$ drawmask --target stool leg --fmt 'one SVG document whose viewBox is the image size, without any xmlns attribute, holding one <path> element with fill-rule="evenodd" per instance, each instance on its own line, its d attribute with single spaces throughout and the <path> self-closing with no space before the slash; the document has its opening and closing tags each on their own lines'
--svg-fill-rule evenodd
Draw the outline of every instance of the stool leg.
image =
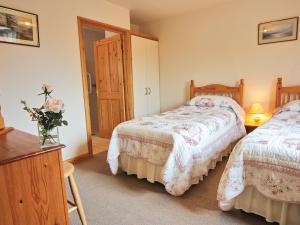
<svg viewBox="0 0 300 225">
<path fill-rule="evenodd" d="M 87 225 L 87 224 L 85 216 L 82 204 L 77 187 L 77 186 L 74 179 L 73 175 L 71 174 L 68 178 L 70 184 L 70 188 L 73 196 L 74 198 L 75 204 L 76 204 L 79 216 L 83 225 Z"/>
</svg>

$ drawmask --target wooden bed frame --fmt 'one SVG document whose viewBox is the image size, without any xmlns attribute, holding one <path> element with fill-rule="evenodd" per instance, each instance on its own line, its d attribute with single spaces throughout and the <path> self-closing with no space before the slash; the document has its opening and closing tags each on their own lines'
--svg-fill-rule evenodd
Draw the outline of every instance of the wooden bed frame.
<svg viewBox="0 0 300 225">
<path fill-rule="evenodd" d="M 283 87 L 282 84 L 282 78 L 278 78 L 277 80 L 276 97 L 276 108 L 281 106 L 291 101 L 296 100 L 300 100 L 300 85 L 296 86 L 291 86 Z"/>
<path fill-rule="evenodd" d="M 233 87 L 217 84 L 211 84 L 209 85 L 196 87 L 194 83 L 194 80 L 191 80 L 190 89 L 190 99 L 191 99 L 197 95 L 202 95 L 209 94 L 216 95 L 227 96 L 232 98 L 237 101 L 240 105 L 241 106 L 243 106 L 243 95 L 244 83 L 244 79 L 240 79 L 240 82 L 238 86 L 237 87 Z"/>
</svg>

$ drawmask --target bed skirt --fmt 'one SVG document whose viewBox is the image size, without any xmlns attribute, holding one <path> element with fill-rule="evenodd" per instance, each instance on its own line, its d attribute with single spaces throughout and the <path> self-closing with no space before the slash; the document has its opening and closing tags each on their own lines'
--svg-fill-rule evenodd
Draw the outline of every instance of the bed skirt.
<svg viewBox="0 0 300 225">
<path fill-rule="evenodd" d="M 145 179 L 145 178 L 150 182 L 152 183 L 157 182 L 164 184 L 164 182 L 162 176 L 163 166 L 154 164 L 149 162 L 142 158 L 135 158 L 125 153 L 121 153 L 120 157 L 119 158 L 119 162 L 120 168 L 124 171 L 129 175 L 135 175 L 140 179 Z M 198 177 L 194 177 L 191 181 L 190 186 L 194 184 L 198 184 L 200 182 L 199 181 L 203 180 L 203 177 L 208 175 L 208 171 L 215 168 L 217 163 L 217 162 L 222 161 L 222 158 L 229 155 L 232 149 L 235 145 L 235 143 L 231 144 L 224 150 L 215 155 L 211 160 L 207 162 L 206 168 L 207 168 L 205 173 L 204 173 Z"/>
<path fill-rule="evenodd" d="M 300 205 L 273 200 L 265 196 L 258 191 L 255 187 L 251 186 L 247 186 L 243 192 L 243 193 L 238 196 L 235 200 L 234 208 L 240 209 L 248 213 L 254 213 L 261 216 L 265 217 L 267 222 L 277 222 L 281 225 L 300 225 Z"/>
</svg>

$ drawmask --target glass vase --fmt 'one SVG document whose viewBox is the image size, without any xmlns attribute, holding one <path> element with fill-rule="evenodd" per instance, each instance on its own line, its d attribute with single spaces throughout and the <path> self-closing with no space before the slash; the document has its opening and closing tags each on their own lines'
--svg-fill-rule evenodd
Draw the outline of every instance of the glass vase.
<svg viewBox="0 0 300 225">
<path fill-rule="evenodd" d="M 60 144 L 58 128 L 56 127 L 50 130 L 45 129 L 43 125 L 39 124 L 38 125 L 39 142 L 41 147 L 41 148 L 52 147 L 52 146 L 56 146 Z"/>
</svg>

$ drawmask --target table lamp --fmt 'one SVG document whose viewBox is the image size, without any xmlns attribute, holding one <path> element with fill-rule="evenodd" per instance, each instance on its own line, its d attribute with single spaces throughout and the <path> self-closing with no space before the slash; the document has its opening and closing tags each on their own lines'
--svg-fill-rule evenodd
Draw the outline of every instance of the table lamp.
<svg viewBox="0 0 300 225">
<path fill-rule="evenodd" d="M 254 115 L 255 115 L 254 120 L 255 123 L 259 123 L 262 117 L 262 116 L 265 112 L 261 104 L 257 103 L 254 103 L 250 108 L 249 112 L 247 113 Z"/>
</svg>

